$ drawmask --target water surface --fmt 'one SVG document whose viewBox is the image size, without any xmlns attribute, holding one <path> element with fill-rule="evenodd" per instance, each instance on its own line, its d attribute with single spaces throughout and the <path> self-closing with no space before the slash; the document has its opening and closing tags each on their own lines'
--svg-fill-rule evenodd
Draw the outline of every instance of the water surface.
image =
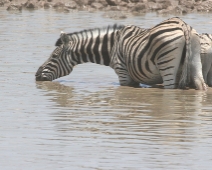
<svg viewBox="0 0 212 170">
<path fill-rule="evenodd" d="M 32 170 L 51 169 L 96 170 L 108 170 L 173 169 L 210 169 L 212 165 L 212 122 L 212 91 L 210 87 L 207 92 L 192 90 L 166 90 L 155 88 L 142 88 L 120 87 L 114 71 L 108 67 L 91 64 L 78 65 L 71 75 L 61 78 L 53 82 L 35 82 L 34 75 L 38 68 L 48 57 L 54 48 L 54 44 L 59 36 L 61 30 L 70 32 L 117 23 L 138 25 L 142 27 L 150 27 L 169 17 L 150 14 L 142 16 L 130 17 L 123 20 L 114 20 L 102 17 L 102 13 L 75 12 L 65 13 L 59 13 L 52 10 L 39 10 L 10 13 L 4 10 L 0 10 L 0 18 L 1 22 L 0 29 L 0 93 L 0 169 L 9 170 L 32 169 Z M 181 17 L 188 23 L 196 29 L 199 33 L 206 32 L 210 33 L 212 16 L 208 14 L 190 14 Z"/>
</svg>

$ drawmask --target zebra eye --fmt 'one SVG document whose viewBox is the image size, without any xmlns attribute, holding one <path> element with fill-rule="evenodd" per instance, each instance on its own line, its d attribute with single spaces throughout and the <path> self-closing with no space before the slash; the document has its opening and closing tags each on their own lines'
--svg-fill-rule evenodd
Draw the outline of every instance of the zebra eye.
<svg viewBox="0 0 212 170">
<path fill-rule="evenodd" d="M 57 58 L 59 56 L 57 54 L 53 54 L 52 57 L 53 58 Z"/>
<path fill-rule="evenodd" d="M 59 57 L 61 52 L 62 52 L 62 48 L 61 47 L 57 47 L 53 52 L 52 54 L 52 58 L 58 58 Z"/>
</svg>

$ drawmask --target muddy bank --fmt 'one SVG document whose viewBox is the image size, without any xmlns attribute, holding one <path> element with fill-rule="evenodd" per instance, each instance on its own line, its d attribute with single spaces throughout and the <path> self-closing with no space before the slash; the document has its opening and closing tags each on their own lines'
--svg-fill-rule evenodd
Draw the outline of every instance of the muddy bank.
<svg viewBox="0 0 212 170">
<path fill-rule="evenodd" d="M 51 8 L 55 10 L 65 12 L 69 12 L 75 10 L 84 10 L 93 12 L 96 11 L 103 11 L 105 12 L 104 16 L 112 18 L 125 18 L 127 17 L 126 13 L 136 15 L 141 15 L 148 12 L 156 12 L 159 14 L 184 14 L 194 12 L 212 12 L 212 0 L 62 0 L 64 1 L 56 0 L 0 0 L 0 7 L 10 11 L 20 11 L 26 9 L 34 10 L 42 8 L 47 9 Z"/>
</svg>

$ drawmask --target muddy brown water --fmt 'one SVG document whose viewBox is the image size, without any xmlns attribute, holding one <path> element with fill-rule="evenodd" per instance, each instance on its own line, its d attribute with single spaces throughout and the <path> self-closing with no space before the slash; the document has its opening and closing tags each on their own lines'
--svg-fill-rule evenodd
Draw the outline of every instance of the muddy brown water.
<svg viewBox="0 0 212 170">
<path fill-rule="evenodd" d="M 47 58 L 54 48 L 54 44 L 61 31 L 69 32 L 116 23 L 129 24 L 134 24 L 144 27 L 150 27 L 169 17 L 152 14 L 148 14 L 144 16 L 130 17 L 124 20 L 114 20 L 107 18 L 103 18 L 101 13 L 75 12 L 65 13 L 59 13 L 52 10 L 41 10 L 16 12 L 12 13 L 0 9 L 0 98 L 0 170 L 20 170 L 24 169 L 37 170 L 45 169 L 102 170 L 179 169 L 210 169 L 212 165 L 212 91 L 210 87 L 207 92 L 192 90 L 166 90 L 154 88 L 142 88 L 120 87 L 114 71 L 108 67 L 91 64 L 78 65 L 70 75 L 59 79 L 53 82 L 35 82 L 34 74 L 38 68 Z M 212 18 L 211 14 L 191 14 L 181 17 L 199 32 L 211 32 Z"/>
</svg>

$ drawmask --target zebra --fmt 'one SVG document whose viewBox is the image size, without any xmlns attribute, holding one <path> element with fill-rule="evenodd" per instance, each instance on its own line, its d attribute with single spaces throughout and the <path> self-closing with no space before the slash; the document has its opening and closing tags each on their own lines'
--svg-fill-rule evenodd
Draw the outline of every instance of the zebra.
<svg viewBox="0 0 212 170">
<path fill-rule="evenodd" d="M 203 77 L 205 81 L 206 84 L 210 87 L 212 87 L 212 34 L 204 33 L 199 35 L 200 39 L 201 49 L 201 55 L 202 69 Z"/>
<path fill-rule="evenodd" d="M 109 66 L 110 62 L 110 53 L 112 49 L 116 35 L 118 30 L 125 26 L 123 25 L 113 24 L 115 25 L 110 25 L 106 27 L 100 28 L 96 28 L 84 30 L 67 34 L 62 31 L 60 37 L 55 44 L 56 48 L 55 49 L 47 60 L 44 64 L 40 66 L 35 75 L 37 81 L 51 81 L 60 77 L 65 76 L 71 73 L 75 65 L 88 62 L 95 63 L 107 66 Z"/>
<path fill-rule="evenodd" d="M 126 86 L 137 86 L 141 83 L 150 85 L 163 83 L 165 89 L 171 89 L 178 88 L 183 89 L 194 86 L 196 89 L 203 90 L 207 88 L 203 78 L 201 61 L 200 56 L 200 42 L 198 34 L 193 28 L 177 17 L 174 17 L 163 21 L 157 25 L 149 29 L 143 29 L 139 27 L 131 25 L 132 26 L 126 26 L 119 30 L 111 54 L 111 58 L 110 67 L 114 69 L 119 78 L 120 84 Z"/>
</svg>

